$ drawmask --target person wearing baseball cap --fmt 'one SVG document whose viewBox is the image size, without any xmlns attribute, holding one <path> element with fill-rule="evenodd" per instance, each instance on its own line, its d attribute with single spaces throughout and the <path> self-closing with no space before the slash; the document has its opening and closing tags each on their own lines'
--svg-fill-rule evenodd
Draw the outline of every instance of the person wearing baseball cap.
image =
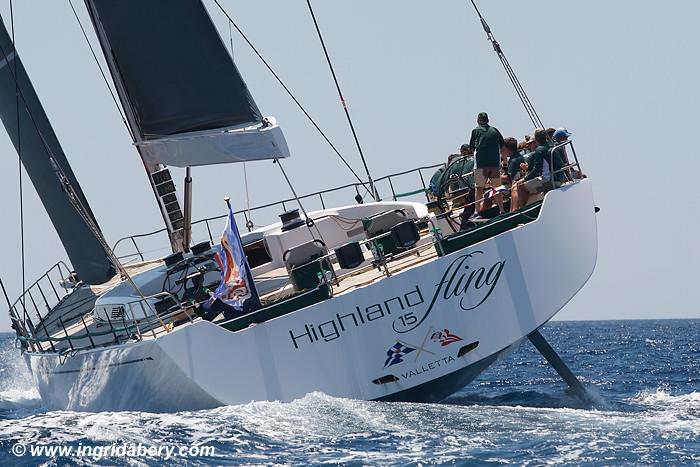
<svg viewBox="0 0 700 467">
<path fill-rule="evenodd" d="M 565 128 L 557 128 L 553 135 L 553 139 L 555 146 L 565 142 L 572 134 Z M 569 165 L 568 158 L 566 152 L 566 148 L 563 146 L 555 149 L 552 156 L 555 158 L 555 166 L 557 161 L 562 166 Z M 572 175 L 568 169 L 565 173 L 557 174 L 557 181 L 563 182 Z"/>
<path fill-rule="evenodd" d="M 501 185 L 500 164 L 500 149 L 504 143 L 504 139 L 500 132 L 496 128 L 489 125 L 489 118 L 487 112 L 480 112 L 477 117 L 477 122 L 478 126 L 472 130 L 469 146 L 475 155 L 475 173 L 474 171 L 475 185 L 476 213 L 480 212 L 483 207 L 482 200 L 486 184 L 489 183 L 492 189 Z M 503 212 L 502 201 L 499 204 L 500 211 Z"/>
<path fill-rule="evenodd" d="M 572 134 L 565 128 L 558 128 L 554 131 L 553 136 L 553 138 L 555 142 L 559 143 L 564 141 L 568 139 Z"/>
</svg>

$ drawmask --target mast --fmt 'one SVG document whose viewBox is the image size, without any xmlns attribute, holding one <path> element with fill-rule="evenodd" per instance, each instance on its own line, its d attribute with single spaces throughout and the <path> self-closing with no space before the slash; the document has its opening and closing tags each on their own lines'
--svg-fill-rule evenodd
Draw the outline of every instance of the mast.
<svg viewBox="0 0 700 467">
<path fill-rule="evenodd" d="M 112 278 L 117 272 L 105 247 L 106 243 L 84 194 L 75 176 L 6 29 L 0 18 L 0 117 L 15 148 L 21 152 L 21 161 L 37 192 L 74 268 L 83 282 L 90 284 L 101 284 Z"/>
<path fill-rule="evenodd" d="M 133 135 L 133 140 L 147 172 L 169 234 L 173 251 L 186 251 L 189 247 L 190 235 L 188 229 L 191 211 L 186 208 L 184 215 L 175 195 L 175 186 L 167 166 L 190 168 L 195 166 L 289 157 L 289 150 L 281 130 L 271 118 L 263 118 L 206 10 L 200 0 L 119 0 L 84 0 L 94 26 Z M 191 203 L 191 192 L 187 187 L 185 204 Z M 190 187 L 191 173 L 188 169 L 185 186 Z"/>
</svg>

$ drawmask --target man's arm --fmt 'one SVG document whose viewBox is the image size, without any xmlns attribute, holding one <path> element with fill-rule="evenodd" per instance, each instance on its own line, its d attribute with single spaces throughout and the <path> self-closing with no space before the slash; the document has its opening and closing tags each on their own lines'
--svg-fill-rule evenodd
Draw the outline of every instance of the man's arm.
<svg viewBox="0 0 700 467">
<path fill-rule="evenodd" d="M 476 150 L 476 146 L 478 137 L 478 129 L 476 128 L 472 130 L 469 145 L 472 152 Z"/>
<path fill-rule="evenodd" d="M 536 151 L 532 156 L 530 165 L 530 169 L 524 178 L 524 181 L 528 181 L 537 177 L 542 174 L 543 166 L 543 159 L 541 151 Z"/>
<path fill-rule="evenodd" d="M 507 174 L 511 180 L 513 180 L 519 171 L 519 162 L 516 157 L 512 156 L 510 161 L 509 161 L 507 170 Z"/>
</svg>

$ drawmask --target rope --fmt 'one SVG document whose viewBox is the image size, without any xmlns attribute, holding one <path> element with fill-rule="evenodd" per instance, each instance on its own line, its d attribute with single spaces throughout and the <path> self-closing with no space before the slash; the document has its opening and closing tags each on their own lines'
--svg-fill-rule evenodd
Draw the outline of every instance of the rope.
<svg viewBox="0 0 700 467">
<path fill-rule="evenodd" d="M 344 111 L 348 122 L 357 148 L 365 170 L 367 175 L 369 184 L 371 189 L 371 194 L 375 201 L 380 201 L 380 199 L 370 173 L 356 132 L 345 100 L 343 95 L 335 72 L 327 49 L 317 21 L 313 9 L 309 0 L 306 1 L 310 13 L 318 36 L 328 65 L 331 73 Z"/>
<path fill-rule="evenodd" d="M 229 21 L 229 25 L 233 26 L 245 41 L 284 90 L 309 121 L 319 133 L 351 173 L 354 176 L 367 192 L 371 194 L 370 190 L 336 147 L 307 111 L 261 54 L 237 24 L 221 5 L 218 0 L 213 0 L 216 5 Z"/>
<path fill-rule="evenodd" d="M 315 238 L 311 230 L 311 226 L 314 227 L 319 237 L 324 244 L 326 244 L 325 240 L 322 235 L 319 229 L 313 221 L 308 215 L 302 203 L 282 166 L 281 162 L 277 158 L 273 162 L 279 166 L 282 173 L 296 201 L 300 207 L 305 218 L 306 218 L 305 223 L 306 227 L 307 227 L 312 238 Z"/>
<path fill-rule="evenodd" d="M 127 122 L 126 118 L 120 105 L 101 65 L 90 41 L 74 6 L 72 0 L 67 0 L 82 32 L 84 38 L 90 50 L 95 62 L 97 65 L 104 82 L 118 111 L 123 123 L 133 140 L 133 134 L 131 128 Z"/>
<path fill-rule="evenodd" d="M 244 183 L 246 198 L 246 204 L 247 218 L 246 227 L 250 232 L 254 228 L 254 224 L 251 218 L 251 207 L 249 189 L 246 164 L 244 161 L 243 166 Z"/>
<path fill-rule="evenodd" d="M 21 254 L 22 291 L 26 290 L 26 274 L 24 220 L 23 185 L 22 156 L 21 144 L 20 121 L 20 98 L 19 83 L 15 79 L 16 105 L 17 127 L 17 143 L 18 163 L 19 197 L 20 232 Z M 18 60 L 15 41 L 14 14 L 13 1 L 9 0 L 10 15 L 11 21 L 11 34 L 13 46 L 13 53 L 15 57 L 14 62 L 14 73 L 17 77 L 17 64 Z M 21 303 L 24 307 L 24 298 Z"/>
<path fill-rule="evenodd" d="M 498 42 L 495 38 L 489 26 L 479 10 L 474 0 L 470 0 L 479 18 L 483 28 L 486 33 L 488 39 L 491 43 L 518 95 L 531 121 L 536 128 L 544 128 L 544 125 L 513 69 L 509 63 Z"/>
<path fill-rule="evenodd" d="M 111 249 L 91 216 L 76 193 L 65 173 L 56 160 L 44 136 L 40 130 L 36 121 L 28 106 L 19 86 L 18 77 L 16 71 L 17 63 L 15 62 L 15 71 L 10 71 L 12 78 L 15 82 L 18 93 L 18 97 L 24 102 L 24 106 L 35 130 L 48 156 L 49 161 L 57 175 L 59 181 L 65 190 L 69 201 L 73 207 L 89 228 L 91 232 L 102 246 L 110 260 L 122 277 L 126 279 L 143 300 L 148 304 L 145 297 L 138 286 L 134 283 L 131 277 L 122 265 L 119 260 Z M 5 50 L 0 46 L 0 52 L 5 60 L 9 63 L 9 57 Z M 163 327 L 166 326 L 156 312 L 156 316 Z M 16 62 L 19 57 L 15 57 Z"/>
<path fill-rule="evenodd" d="M 248 183 L 247 170 L 247 166 L 246 162 L 243 162 L 243 166 L 244 184 L 246 199 L 246 210 L 247 214 L 246 221 L 246 229 L 250 232 L 254 229 L 254 224 L 251 218 L 251 211 L 249 187 Z M 234 56 L 234 44 L 233 39 L 231 22 L 228 23 L 229 29 L 229 36 L 231 58 L 235 57 Z"/>
</svg>

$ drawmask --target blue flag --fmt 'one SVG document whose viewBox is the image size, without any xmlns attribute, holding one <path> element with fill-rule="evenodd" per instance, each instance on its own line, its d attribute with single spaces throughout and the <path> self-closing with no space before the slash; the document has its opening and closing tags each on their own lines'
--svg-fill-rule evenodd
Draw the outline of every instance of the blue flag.
<svg viewBox="0 0 700 467">
<path fill-rule="evenodd" d="M 240 311 L 252 311 L 261 307 L 260 301 L 242 244 L 239 232 L 235 221 L 233 212 L 229 205 L 229 213 L 226 227 L 221 238 L 221 243 L 215 259 L 221 269 L 221 283 L 214 292 L 214 296 L 229 305 Z"/>
</svg>

